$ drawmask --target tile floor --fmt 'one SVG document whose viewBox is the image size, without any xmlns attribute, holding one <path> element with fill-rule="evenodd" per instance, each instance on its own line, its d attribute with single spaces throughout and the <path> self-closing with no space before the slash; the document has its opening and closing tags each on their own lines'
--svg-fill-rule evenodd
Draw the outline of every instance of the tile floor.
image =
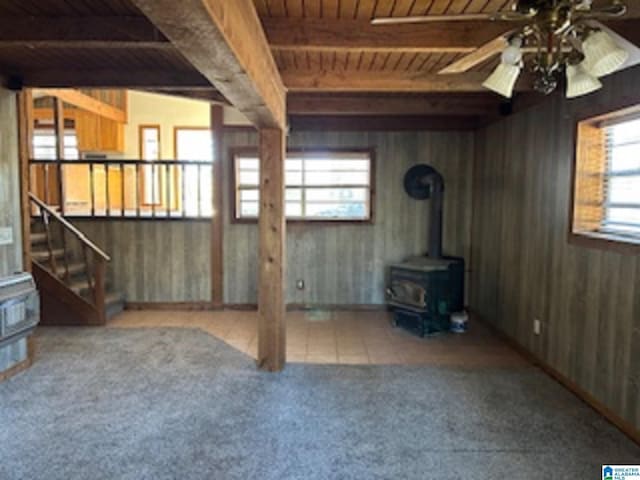
<svg viewBox="0 0 640 480">
<path fill-rule="evenodd" d="M 422 339 L 391 325 L 389 312 L 313 311 L 296 311 L 287 313 L 287 362 L 334 364 L 426 364 L 476 367 L 518 367 L 527 365 L 526 361 L 479 323 L 471 321 L 469 331 L 464 334 L 446 334 Z M 171 327 L 199 328 L 219 338 L 235 348 L 255 358 L 257 346 L 257 312 L 239 311 L 145 311 L 126 311 L 109 321 L 108 328 Z"/>
</svg>

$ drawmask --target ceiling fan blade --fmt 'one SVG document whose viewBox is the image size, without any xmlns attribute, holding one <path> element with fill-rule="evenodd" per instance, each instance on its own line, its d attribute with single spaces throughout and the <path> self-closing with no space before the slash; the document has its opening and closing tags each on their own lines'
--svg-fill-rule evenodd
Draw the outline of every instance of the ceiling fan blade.
<svg viewBox="0 0 640 480">
<path fill-rule="evenodd" d="M 412 16 L 406 17 L 380 17 L 372 19 L 371 24 L 376 25 L 403 24 L 419 23 L 442 22 L 458 22 L 467 21 L 490 20 L 515 21 L 525 21 L 535 16 L 535 13 L 524 13 L 508 10 L 510 11 L 504 11 L 492 13 L 462 14 Z"/>
<path fill-rule="evenodd" d="M 416 23 L 442 22 L 449 21 L 463 21 L 486 20 L 491 20 L 494 15 L 492 14 L 456 14 L 452 15 L 428 15 L 420 16 L 398 17 L 379 17 L 371 20 L 371 25 L 407 24 Z"/>
<path fill-rule="evenodd" d="M 584 18 L 612 17 L 618 17 L 626 14 L 628 9 L 626 5 L 621 3 L 616 2 L 610 5 L 598 7 L 593 7 L 588 11 L 580 14 Z"/>
<path fill-rule="evenodd" d="M 477 49 L 454 62 L 438 72 L 438 74 L 453 74 L 464 73 L 496 55 L 501 53 L 509 44 L 508 38 L 511 32 L 506 32 L 506 33 L 483 45 Z"/>
</svg>

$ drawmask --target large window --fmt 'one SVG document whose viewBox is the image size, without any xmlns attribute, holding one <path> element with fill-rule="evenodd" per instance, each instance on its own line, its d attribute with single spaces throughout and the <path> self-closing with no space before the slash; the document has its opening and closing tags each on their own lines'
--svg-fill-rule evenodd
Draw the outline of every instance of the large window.
<svg viewBox="0 0 640 480">
<path fill-rule="evenodd" d="M 572 228 L 572 234 L 594 240 L 604 240 L 610 245 L 614 243 L 640 245 L 640 109 L 632 108 L 582 121 L 578 124 Z"/>
<path fill-rule="evenodd" d="M 285 197 L 287 218 L 293 220 L 318 221 L 369 221 L 372 217 L 372 151 L 288 151 L 285 168 L 286 192 Z M 238 220 L 258 218 L 259 212 L 259 160 L 255 151 L 248 153 L 238 153 L 234 154 L 235 187 L 234 218 Z"/>
</svg>

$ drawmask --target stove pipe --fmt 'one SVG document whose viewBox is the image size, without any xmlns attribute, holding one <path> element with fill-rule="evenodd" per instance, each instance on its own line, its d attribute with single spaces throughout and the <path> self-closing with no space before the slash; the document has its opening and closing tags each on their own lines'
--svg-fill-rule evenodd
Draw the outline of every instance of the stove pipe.
<svg viewBox="0 0 640 480">
<path fill-rule="evenodd" d="M 430 173 L 421 178 L 422 184 L 430 189 L 430 219 L 429 234 L 428 255 L 433 258 L 442 258 L 442 228 L 444 181 L 442 175 L 434 169 Z"/>
</svg>

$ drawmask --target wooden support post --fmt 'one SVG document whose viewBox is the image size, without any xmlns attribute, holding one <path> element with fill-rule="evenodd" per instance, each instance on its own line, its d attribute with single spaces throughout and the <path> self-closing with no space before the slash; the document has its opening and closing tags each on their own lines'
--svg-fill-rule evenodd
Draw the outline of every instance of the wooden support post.
<svg viewBox="0 0 640 480">
<path fill-rule="evenodd" d="M 211 105 L 211 128 L 213 144 L 212 190 L 213 210 L 211 225 L 211 275 L 212 303 L 214 307 L 220 307 L 224 304 L 223 293 L 223 280 L 224 276 L 223 253 L 223 205 L 222 188 L 223 184 L 222 175 L 222 168 L 223 150 L 222 146 L 224 125 L 223 112 L 223 105 Z"/>
<path fill-rule="evenodd" d="M 259 133 L 260 137 L 260 198 L 259 231 L 260 250 L 259 265 L 259 295 L 258 350 L 257 364 L 259 368 L 269 371 L 280 371 L 285 363 L 286 330 L 285 313 L 285 274 L 286 252 L 285 244 L 286 234 L 284 197 L 285 193 L 285 135 L 281 129 L 261 129 Z"/>
<path fill-rule="evenodd" d="M 54 127 L 56 142 L 56 161 L 54 173 L 56 174 L 49 178 L 54 184 L 55 188 L 53 189 L 49 185 L 49 191 L 54 191 L 55 199 L 57 204 L 60 208 L 60 212 L 63 216 L 64 214 L 62 167 L 60 161 L 65 159 L 64 150 L 64 135 L 65 131 L 64 118 L 64 110 L 63 101 L 57 97 L 53 98 Z"/>
<path fill-rule="evenodd" d="M 24 89 L 18 95 L 19 152 L 20 172 L 21 209 L 22 231 L 22 248 L 23 270 L 31 272 L 31 207 L 29 198 L 30 184 L 30 167 L 29 162 L 33 155 L 33 103 L 32 92 L 28 89 Z"/>
</svg>

